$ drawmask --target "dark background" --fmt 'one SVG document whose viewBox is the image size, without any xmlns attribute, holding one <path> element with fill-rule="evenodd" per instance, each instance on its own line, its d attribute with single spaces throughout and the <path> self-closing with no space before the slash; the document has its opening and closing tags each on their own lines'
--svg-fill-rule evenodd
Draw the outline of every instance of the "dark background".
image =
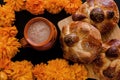
<svg viewBox="0 0 120 80">
<path fill-rule="evenodd" d="M 50 50 L 44 51 L 37 51 L 33 49 L 29 48 L 22 48 L 18 49 L 21 51 L 13 58 L 12 57 L 12 61 L 16 61 L 17 59 L 17 61 L 26 60 L 30 61 L 34 64 L 38 64 L 42 62 L 46 62 L 50 60 L 58 58 L 62 58 L 63 57 L 62 54 L 63 54 L 59 40 L 60 32 L 57 24 L 58 22 L 59 21 L 71 15 L 67 14 L 66 13 L 63 9 L 59 14 L 54 14 L 54 15 L 49 13 L 46 11 L 45 10 L 45 14 L 41 15 L 37 15 L 37 16 L 33 15 L 26 11 L 22 11 L 14 13 L 16 14 L 16 19 L 15 24 L 19 32 L 18 33 L 16 37 L 19 39 L 21 39 L 23 36 L 23 32 L 25 24 L 31 19 L 38 16 L 42 17 L 46 18 L 55 24 L 56 28 L 57 28 L 58 34 L 57 40 L 54 46 Z M 120 11 L 120 0 L 115 0 L 115 1 L 117 4 Z M 2 3 L 2 0 L 0 0 L 0 3 Z M 82 0 L 84 1 L 86 0 Z M 119 24 L 120 26 L 120 23 Z"/>
</svg>

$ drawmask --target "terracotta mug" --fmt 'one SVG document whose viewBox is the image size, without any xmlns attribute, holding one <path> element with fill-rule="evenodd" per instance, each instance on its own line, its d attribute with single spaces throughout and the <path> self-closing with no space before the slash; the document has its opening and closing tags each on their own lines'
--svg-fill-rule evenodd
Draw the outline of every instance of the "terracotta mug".
<svg viewBox="0 0 120 80">
<path fill-rule="evenodd" d="M 24 37 L 20 40 L 20 44 L 21 43 L 23 47 L 31 47 L 37 50 L 47 50 L 51 48 L 52 48 L 52 47 L 54 44 L 56 40 L 57 36 L 57 30 L 54 24 L 47 19 L 42 17 L 38 17 L 34 18 L 29 21 L 28 22 L 25 26 L 24 31 Z"/>
</svg>

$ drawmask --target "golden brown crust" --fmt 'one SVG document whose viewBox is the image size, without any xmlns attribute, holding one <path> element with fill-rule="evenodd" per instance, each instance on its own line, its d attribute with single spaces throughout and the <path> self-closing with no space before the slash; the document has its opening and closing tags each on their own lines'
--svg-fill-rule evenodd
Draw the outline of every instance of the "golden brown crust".
<svg viewBox="0 0 120 80">
<path fill-rule="evenodd" d="M 105 37 L 107 33 L 109 35 L 119 21 L 119 11 L 117 6 L 115 2 L 113 1 L 115 0 L 88 0 L 83 4 L 82 5 L 76 13 L 72 15 L 73 20 L 78 21 L 84 21 L 89 23 L 93 25 L 97 28 L 98 28 L 102 35 L 102 37 Z"/>
<path fill-rule="evenodd" d="M 120 40 L 117 40 L 113 39 L 115 40 L 110 40 L 110 41 L 105 43 L 103 47 L 104 47 L 104 51 L 103 52 L 105 53 L 102 53 L 97 57 L 93 63 L 93 64 L 92 67 L 93 65 L 93 70 L 97 76 L 98 76 L 100 80 L 119 80 L 120 78 L 119 74 L 120 76 Z"/>
<path fill-rule="evenodd" d="M 72 22 L 70 25 L 66 26 L 63 27 L 61 32 L 61 36 L 60 40 L 61 40 L 62 47 L 64 54 L 64 58 L 71 60 L 74 62 L 89 63 L 91 63 L 96 57 L 99 53 L 102 47 L 101 38 L 100 32 L 94 27 L 88 23 L 79 21 L 75 21 L 77 22 Z"/>
</svg>

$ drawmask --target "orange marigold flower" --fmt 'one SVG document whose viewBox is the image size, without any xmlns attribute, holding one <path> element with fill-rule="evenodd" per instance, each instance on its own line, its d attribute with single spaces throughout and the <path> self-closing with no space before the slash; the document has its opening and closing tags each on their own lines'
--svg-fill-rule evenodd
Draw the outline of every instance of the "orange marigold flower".
<svg viewBox="0 0 120 80">
<path fill-rule="evenodd" d="M 82 4 L 82 0 L 67 0 L 67 2 L 65 6 L 64 7 L 64 8 L 66 12 L 67 13 L 72 14 L 76 12 L 81 5 Z"/>
<path fill-rule="evenodd" d="M 9 59 L 10 59 L 16 55 L 17 53 L 18 51 L 19 53 L 19 49 L 17 49 L 21 47 L 21 44 L 19 43 L 17 38 L 13 37 L 4 36 L 0 36 L 0 58 L 7 57 Z"/>
<path fill-rule="evenodd" d="M 49 13 L 56 14 L 60 12 L 63 8 L 66 1 L 67 0 L 45 0 L 45 8 Z"/>
<path fill-rule="evenodd" d="M 48 61 L 48 65 L 46 69 L 46 74 L 48 78 L 46 79 L 50 80 L 54 80 L 52 79 L 59 80 L 72 80 L 73 78 L 72 74 L 71 74 L 69 66 L 67 61 L 63 59 L 58 59 L 54 60 Z"/>
<path fill-rule="evenodd" d="M 7 3 L 5 4 L 10 6 L 11 9 L 12 7 L 14 11 L 19 11 L 24 9 L 25 5 L 25 0 L 5 0 L 3 1 Z"/>
<path fill-rule="evenodd" d="M 83 65 L 79 65 L 77 64 L 73 65 L 69 65 L 69 64 L 66 60 L 62 59 L 58 59 L 54 60 L 48 61 L 48 64 L 44 64 L 42 63 L 38 65 L 38 64 L 34 67 L 33 72 L 33 73 L 37 79 L 38 80 L 85 80 L 87 76 L 87 71 Z"/>
<path fill-rule="evenodd" d="M 0 36 L 2 36 L 15 37 L 17 35 L 18 31 L 16 27 L 14 26 L 12 27 L 0 27 Z"/>
<path fill-rule="evenodd" d="M 26 3 L 26 7 L 25 5 L 26 10 L 35 15 L 42 14 L 44 13 L 44 3 L 45 5 L 44 0 L 27 0 Z"/>
<path fill-rule="evenodd" d="M 71 70 L 72 73 L 73 71 L 75 78 L 75 80 L 86 80 L 87 78 L 87 73 L 88 75 L 87 71 L 83 65 L 79 64 L 76 63 L 76 64 L 70 66 Z"/>
<path fill-rule="evenodd" d="M 46 68 L 46 64 L 42 63 L 41 64 L 37 64 L 34 69 L 33 72 L 34 76 L 38 79 L 36 80 L 46 80 L 47 79 L 47 75 L 45 73 Z"/>
<path fill-rule="evenodd" d="M 0 7 L 0 16 L 1 14 L 0 19 L 0 27 L 3 27 L 10 26 L 14 23 L 15 17 L 15 13 L 12 8 L 11 10 L 11 7 L 6 5 L 5 5 L 1 6 Z"/>
<path fill-rule="evenodd" d="M 0 80 L 8 80 L 8 78 L 5 72 L 1 71 L 0 72 Z"/>
<path fill-rule="evenodd" d="M 3 58 L 0 58 L 0 71 L 4 70 L 11 62 L 11 60 L 5 57 L 1 57 Z"/>
<path fill-rule="evenodd" d="M 48 61 L 48 65 L 46 64 L 41 63 L 40 65 L 36 65 L 33 71 L 33 73 L 37 79 L 38 80 L 54 80 L 52 79 L 57 80 L 64 80 L 62 79 L 67 80 L 71 80 L 70 69 L 67 67 L 69 67 L 68 62 L 62 59 L 58 59 L 54 60 Z"/>
<path fill-rule="evenodd" d="M 8 66 L 4 71 L 7 75 L 9 80 L 33 80 L 33 76 L 32 71 L 33 66 L 32 63 L 25 60 L 21 61 L 17 61 L 10 64 Z"/>
</svg>

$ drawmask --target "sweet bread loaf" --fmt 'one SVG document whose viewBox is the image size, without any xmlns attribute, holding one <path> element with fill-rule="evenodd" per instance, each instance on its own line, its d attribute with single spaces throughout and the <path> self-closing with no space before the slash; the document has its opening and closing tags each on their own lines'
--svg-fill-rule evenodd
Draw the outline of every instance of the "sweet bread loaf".
<svg viewBox="0 0 120 80">
<path fill-rule="evenodd" d="M 85 0 L 87 1 L 83 4 L 81 6 L 76 13 L 72 15 L 72 19 L 75 21 L 82 21 L 87 22 L 93 25 L 100 31 L 102 38 L 106 38 L 104 37 L 109 36 L 116 25 L 119 21 L 119 11 L 117 6 L 115 2 L 113 1 L 115 0 Z"/>
<path fill-rule="evenodd" d="M 92 62 L 97 56 L 100 52 L 102 48 L 102 42 L 100 32 L 97 30 L 99 29 L 97 29 L 90 24 L 85 22 L 78 21 L 74 21 L 76 22 L 73 22 L 67 25 L 68 26 L 63 26 L 61 30 L 61 34 L 60 39 L 64 55 L 64 58 L 68 59 L 74 62 L 86 63 L 87 64 Z"/>
<path fill-rule="evenodd" d="M 120 80 L 120 40 L 113 39 L 108 42 L 104 44 L 103 48 L 104 48 L 102 53 L 98 55 L 96 59 L 95 60 L 94 62 L 93 60 L 93 66 L 92 64 L 93 68 L 93 71 L 97 76 L 99 79 L 100 80 Z"/>
</svg>

